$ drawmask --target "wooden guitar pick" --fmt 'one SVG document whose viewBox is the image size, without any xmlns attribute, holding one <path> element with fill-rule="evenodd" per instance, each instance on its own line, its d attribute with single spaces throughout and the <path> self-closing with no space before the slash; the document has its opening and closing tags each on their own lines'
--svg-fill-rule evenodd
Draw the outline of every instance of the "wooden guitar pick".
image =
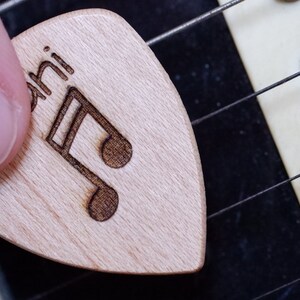
<svg viewBox="0 0 300 300">
<path fill-rule="evenodd" d="M 36 254 L 67 264 L 101 271 L 144 274 L 155 274 L 192 272 L 200 268 L 204 261 L 206 230 L 206 214 L 204 188 L 199 155 L 190 123 L 179 96 L 169 78 L 147 45 L 123 19 L 113 13 L 102 10 L 83 10 L 57 17 L 33 28 L 15 38 L 13 42 L 25 73 L 32 99 L 32 122 L 30 132 L 20 155 L 0 176 L 0 232 L 2 237 Z"/>
</svg>

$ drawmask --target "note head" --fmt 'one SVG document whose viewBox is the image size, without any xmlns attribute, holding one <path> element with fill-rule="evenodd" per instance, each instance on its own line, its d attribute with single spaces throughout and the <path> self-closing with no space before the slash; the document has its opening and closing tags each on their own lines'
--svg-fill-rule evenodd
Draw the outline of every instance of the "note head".
<svg viewBox="0 0 300 300">
<path fill-rule="evenodd" d="M 88 205 L 88 210 L 89 214 L 94 220 L 103 222 L 111 218 L 116 211 L 117 209 L 119 200 L 118 199 L 118 195 L 114 189 L 111 188 L 101 189 L 99 187 L 93 195 Z"/>
<path fill-rule="evenodd" d="M 101 153 L 104 163 L 112 168 L 121 168 L 125 166 L 130 160 L 132 156 L 132 146 L 127 140 L 122 137 L 116 136 L 118 137 L 113 137 L 109 136 L 103 143 L 102 146 Z"/>
</svg>

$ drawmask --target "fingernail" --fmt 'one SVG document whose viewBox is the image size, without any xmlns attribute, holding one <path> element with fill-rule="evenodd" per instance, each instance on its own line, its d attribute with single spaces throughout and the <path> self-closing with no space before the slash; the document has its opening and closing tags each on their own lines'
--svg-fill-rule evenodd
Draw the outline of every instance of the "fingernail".
<svg viewBox="0 0 300 300">
<path fill-rule="evenodd" d="M 17 109 L 9 100 L 4 93 L 0 91 L 0 165 L 7 159 L 11 152 L 15 144 L 17 137 Z"/>
</svg>

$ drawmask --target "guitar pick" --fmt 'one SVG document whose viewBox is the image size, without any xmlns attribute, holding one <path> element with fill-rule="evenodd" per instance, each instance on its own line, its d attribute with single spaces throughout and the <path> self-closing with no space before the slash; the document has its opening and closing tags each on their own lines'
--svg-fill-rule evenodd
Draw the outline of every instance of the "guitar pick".
<svg viewBox="0 0 300 300">
<path fill-rule="evenodd" d="M 36 26 L 16 37 L 13 42 L 24 71 L 32 100 L 32 120 L 28 137 L 18 157 L 0 176 L 0 233 L 2 237 L 19 246 L 44 257 L 70 265 L 107 272 L 142 274 L 162 274 L 192 272 L 202 267 L 204 261 L 206 230 L 206 212 L 203 179 L 198 150 L 189 120 L 178 93 L 151 50 L 132 28 L 120 17 L 109 11 L 95 9 L 74 12 L 57 17 Z"/>
</svg>

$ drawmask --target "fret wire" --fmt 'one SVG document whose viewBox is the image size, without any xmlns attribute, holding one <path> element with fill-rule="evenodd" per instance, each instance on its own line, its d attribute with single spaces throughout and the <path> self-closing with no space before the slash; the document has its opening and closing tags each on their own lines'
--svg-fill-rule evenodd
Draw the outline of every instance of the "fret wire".
<svg viewBox="0 0 300 300">
<path fill-rule="evenodd" d="M 300 278 L 297 279 L 292 281 L 288 283 L 274 289 L 259 296 L 252 299 L 253 300 L 258 300 L 270 295 L 282 289 L 293 285 L 297 283 L 300 283 Z"/>
<path fill-rule="evenodd" d="M 238 202 L 220 210 L 214 213 L 210 214 L 207 218 L 207 220 L 209 220 L 226 212 L 245 203 L 258 197 L 268 192 L 276 189 L 293 181 L 299 178 L 300 178 L 300 173 L 292 177 L 282 181 L 257 193 L 246 198 Z"/>
<path fill-rule="evenodd" d="M 240 3 L 246 0 L 232 0 L 228 2 L 209 11 L 201 15 L 182 24 L 172 29 L 153 38 L 146 42 L 148 46 L 152 46 L 176 34 L 186 30 L 187 29 L 191 28 L 191 27 L 211 18 Z"/>
<path fill-rule="evenodd" d="M 238 100 L 232 103 L 214 111 L 202 117 L 196 119 L 191 122 L 192 126 L 196 126 L 203 122 L 204 121 L 213 117 L 236 106 L 236 105 L 240 104 L 249 100 L 253 100 L 256 97 L 264 93 L 282 85 L 300 76 L 300 71 L 299 71 L 285 78 L 266 87 L 260 90 Z"/>
<path fill-rule="evenodd" d="M 7 1 L 2 4 L 0 4 L 0 14 L 1 14 L 12 8 L 16 7 L 16 6 L 21 4 L 25 2 L 26 1 L 28 0 L 10 0 L 8 1 Z"/>
</svg>

